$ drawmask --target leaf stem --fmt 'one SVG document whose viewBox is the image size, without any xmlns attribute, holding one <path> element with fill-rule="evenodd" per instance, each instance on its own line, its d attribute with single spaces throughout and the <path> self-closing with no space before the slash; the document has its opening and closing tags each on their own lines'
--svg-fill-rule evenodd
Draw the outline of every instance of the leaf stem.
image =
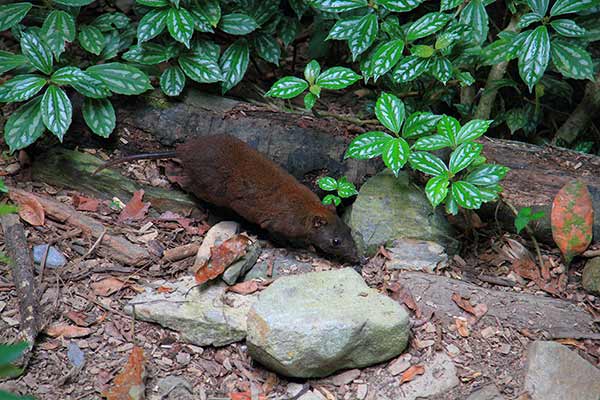
<svg viewBox="0 0 600 400">
<path fill-rule="evenodd" d="M 539 264 L 540 270 L 544 270 L 543 269 L 544 264 L 539 245 L 536 239 L 533 231 L 528 224 L 525 227 L 525 228 L 532 242 L 535 249 Z M 515 217 L 518 215 L 518 212 L 514 206 L 507 200 L 501 196 L 501 201 L 506 204 L 513 213 Z"/>
</svg>

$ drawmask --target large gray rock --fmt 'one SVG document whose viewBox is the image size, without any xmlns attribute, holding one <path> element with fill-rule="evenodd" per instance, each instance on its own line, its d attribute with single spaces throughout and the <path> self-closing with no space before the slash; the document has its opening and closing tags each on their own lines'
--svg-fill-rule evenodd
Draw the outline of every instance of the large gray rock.
<svg viewBox="0 0 600 400">
<path fill-rule="evenodd" d="M 598 400 L 600 396 L 600 371 L 576 353 L 565 346 L 551 341 L 535 341 L 530 346 L 528 352 L 528 360 L 525 379 L 525 389 L 530 395 L 532 400 Z"/>
<path fill-rule="evenodd" d="M 407 173 L 401 173 L 397 179 L 390 171 L 385 170 L 367 181 L 361 188 L 356 200 L 349 211 L 344 215 L 344 219 L 351 228 L 358 247 L 368 255 L 374 254 L 380 245 L 391 244 L 394 239 L 407 238 L 418 239 L 436 242 L 444 246 L 451 255 L 458 250 L 458 241 L 454 238 L 453 230 L 439 208 L 434 211 L 421 189 L 410 183 Z"/>
<path fill-rule="evenodd" d="M 387 360 L 401 353 L 407 345 L 409 333 L 409 315 L 401 305 L 367 286 L 359 274 L 350 268 L 336 270 L 281 277 L 261 293 L 258 301 L 250 310 L 247 323 L 248 331 L 247 342 L 250 355 L 258 362 L 283 375 L 295 377 L 322 377 L 343 369 L 363 367 Z"/>
<path fill-rule="evenodd" d="M 158 281 L 147 287 L 145 292 L 138 295 L 125 306 L 125 312 L 131 314 L 135 313 L 135 317 L 150 322 L 155 322 L 164 327 L 180 332 L 184 340 L 200 346 L 210 345 L 221 346 L 244 339 L 246 335 L 246 317 L 251 306 L 256 300 L 256 295 L 241 295 L 226 291 L 227 285 L 219 280 L 199 286 L 195 282 L 193 277 L 185 276 L 174 282 Z M 166 287 L 174 289 L 171 293 L 162 293 L 157 290 L 158 287 Z"/>
<path fill-rule="evenodd" d="M 385 262 L 388 269 L 414 270 L 432 273 L 437 269 L 442 269 L 448 264 L 448 257 L 443 248 L 440 244 L 434 242 L 421 240 L 409 239 L 399 239 L 393 241 L 392 245 L 387 249 L 391 259 Z"/>
<path fill-rule="evenodd" d="M 582 275 L 582 285 L 585 290 L 591 293 L 596 295 L 600 295 L 600 257 L 596 257 L 587 261 L 584 269 Z"/>
<path fill-rule="evenodd" d="M 504 396 L 500 393 L 495 385 L 490 384 L 470 394 L 467 400 L 505 400 Z"/>
</svg>

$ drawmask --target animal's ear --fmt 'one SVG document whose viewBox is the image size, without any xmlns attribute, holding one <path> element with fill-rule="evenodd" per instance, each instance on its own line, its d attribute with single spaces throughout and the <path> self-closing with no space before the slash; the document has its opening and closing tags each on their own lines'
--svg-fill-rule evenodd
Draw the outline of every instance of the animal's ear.
<svg viewBox="0 0 600 400">
<path fill-rule="evenodd" d="M 324 208 L 326 208 L 330 211 L 334 213 L 334 214 L 337 213 L 337 210 L 335 205 L 333 204 L 328 204 L 324 206 L 326 207 Z"/>
<path fill-rule="evenodd" d="M 323 216 L 319 215 L 314 215 L 312 218 L 312 226 L 315 228 L 319 228 L 327 224 L 327 221 Z"/>
</svg>

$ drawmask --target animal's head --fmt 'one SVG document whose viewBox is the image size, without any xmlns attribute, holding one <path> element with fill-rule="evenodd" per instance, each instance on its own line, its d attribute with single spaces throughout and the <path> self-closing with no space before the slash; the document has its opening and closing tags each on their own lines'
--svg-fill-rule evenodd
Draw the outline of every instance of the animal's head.
<svg viewBox="0 0 600 400">
<path fill-rule="evenodd" d="M 311 215 L 306 223 L 310 224 L 309 231 L 309 241 L 325 253 L 330 254 L 348 262 L 357 263 L 361 262 L 355 242 L 351 234 L 351 230 L 339 217 L 334 210 L 324 207 Z"/>
</svg>

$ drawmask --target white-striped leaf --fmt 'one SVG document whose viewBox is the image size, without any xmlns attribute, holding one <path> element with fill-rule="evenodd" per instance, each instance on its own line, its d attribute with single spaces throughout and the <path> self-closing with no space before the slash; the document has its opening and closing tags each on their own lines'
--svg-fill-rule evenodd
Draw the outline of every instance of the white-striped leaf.
<svg viewBox="0 0 600 400">
<path fill-rule="evenodd" d="M 495 184 L 499 182 L 506 174 L 509 170 L 509 168 L 500 165 L 490 164 L 483 164 L 477 167 L 466 176 L 464 180 L 475 185 L 482 186 L 487 186 Z"/>
<path fill-rule="evenodd" d="M 247 41 L 243 39 L 240 39 L 235 42 L 225 50 L 221 57 L 219 62 L 223 76 L 222 89 L 223 94 L 239 83 L 245 74 L 249 61 L 249 49 Z"/>
<path fill-rule="evenodd" d="M 107 86 L 101 81 L 93 77 L 76 67 L 66 66 L 54 72 L 51 78 L 52 82 L 59 85 L 69 85 L 81 94 L 87 97 L 96 98 L 104 98 L 110 96 L 111 93 Z"/>
<path fill-rule="evenodd" d="M 14 26 L 22 20 L 27 14 L 32 7 L 32 4 L 28 2 L 19 2 L 21 3 L 6 4 L 0 6 L 0 31 L 3 31 L 9 29 Z"/>
<path fill-rule="evenodd" d="M 548 65 L 550 58 L 550 40 L 546 26 L 540 26 L 529 33 L 522 47 L 519 51 L 519 62 L 518 60 L 519 73 L 524 82 L 528 85 L 530 92 L 542 77 Z"/>
<path fill-rule="evenodd" d="M 41 105 L 42 119 L 45 126 L 62 142 L 64 135 L 67 131 L 72 121 L 72 106 L 70 101 L 65 92 L 60 88 L 56 86 L 50 86 L 43 95 Z"/>
<path fill-rule="evenodd" d="M 462 181 L 457 181 L 452 183 L 452 195 L 458 205 L 466 209 L 477 209 L 480 207 L 483 200 L 481 196 L 481 192 L 477 187 L 470 183 Z"/>
<path fill-rule="evenodd" d="M 0 50 L 0 74 L 2 74 L 27 63 L 26 57 L 20 54 L 15 54 L 5 51 Z"/>
<path fill-rule="evenodd" d="M 392 76 L 395 82 L 400 83 L 404 83 L 413 80 L 417 78 L 425 72 L 428 68 L 430 63 L 430 59 L 417 57 L 418 56 L 409 56 L 400 60 L 396 66 Z"/>
<path fill-rule="evenodd" d="M 88 5 L 94 2 L 96 0 L 53 0 L 54 2 L 65 6 L 76 7 L 80 7 Z"/>
<path fill-rule="evenodd" d="M 96 134 L 105 138 L 109 137 L 116 125 L 115 111 L 109 99 L 97 99 L 85 98 L 82 108 L 82 111 L 84 119 L 89 128 Z"/>
<path fill-rule="evenodd" d="M 452 145 L 446 136 L 438 135 L 431 135 L 424 137 L 420 138 L 413 144 L 412 148 L 415 150 L 419 150 L 432 151 L 441 149 L 447 147 L 451 147 Z"/>
<path fill-rule="evenodd" d="M 329 194 L 325 196 L 322 201 L 323 204 L 326 205 L 335 204 L 333 205 L 338 206 L 341 204 L 341 200 L 338 196 L 331 194 Z"/>
<path fill-rule="evenodd" d="M 188 11 L 189 11 L 194 21 L 194 26 L 196 31 L 214 33 L 214 30 L 210 23 L 204 14 L 202 14 L 200 10 L 195 6 L 190 7 Z"/>
<path fill-rule="evenodd" d="M 410 138 L 418 136 L 429 133 L 435 130 L 438 122 L 440 120 L 441 116 L 428 112 L 415 112 L 410 115 L 407 119 L 403 127 L 402 134 L 403 138 Z"/>
<path fill-rule="evenodd" d="M 66 12 L 58 10 L 53 10 L 46 18 L 41 29 L 41 33 L 52 50 L 56 58 L 58 58 L 65 48 L 65 41 L 71 42 L 75 39 L 76 35 L 75 18 Z"/>
<path fill-rule="evenodd" d="M 557 41 L 552 41 L 551 53 L 553 64 L 561 73 L 565 77 L 577 79 L 588 79 L 593 80 L 594 69 L 592 59 L 589 53 L 585 50 L 565 42 Z"/>
<path fill-rule="evenodd" d="M 458 205 L 454 198 L 452 194 L 452 192 L 450 192 L 447 197 L 445 207 L 446 213 L 453 215 L 457 215 L 458 211 Z"/>
<path fill-rule="evenodd" d="M 374 14 L 368 14 L 363 17 L 355 28 L 351 36 L 348 40 L 349 47 L 352 53 L 353 61 L 357 60 L 357 57 L 369 48 L 373 43 L 377 37 L 379 25 L 377 16 Z"/>
<path fill-rule="evenodd" d="M 382 92 L 377 101 L 375 107 L 375 113 L 379 121 L 387 128 L 391 131 L 397 134 L 399 133 L 405 116 L 405 110 L 404 103 L 397 97 L 391 94 L 384 92 Z"/>
<path fill-rule="evenodd" d="M 4 138 L 5 142 L 9 147 L 11 153 L 17 150 L 25 148 L 36 141 L 43 133 L 45 129 L 42 119 L 42 115 L 40 107 L 42 96 L 39 96 L 22 105 L 14 111 L 8 119 L 4 127 Z"/>
<path fill-rule="evenodd" d="M 327 36 L 327 40 L 331 39 L 340 40 L 347 40 L 351 38 L 362 18 L 360 17 L 352 17 L 354 18 L 341 19 L 337 21 L 331 29 Z"/>
<path fill-rule="evenodd" d="M 356 189 L 355 185 L 351 182 L 349 182 L 345 176 L 344 176 L 339 179 L 337 186 L 337 191 L 338 195 L 342 198 L 347 198 L 358 194 L 358 191 Z"/>
<path fill-rule="evenodd" d="M 457 145 L 456 140 L 456 136 L 460 129 L 460 124 L 457 119 L 451 116 L 443 115 L 438 122 L 437 126 L 437 130 L 439 134 L 447 138 L 450 143 L 454 146 Z"/>
<path fill-rule="evenodd" d="M 322 72 L 316 80 L 316 84 L 325 89 L 342 89 L 347 87 L 351 85 L 360 79 L 360 75 L 356 74 L 355 72 L 348 68 L 342 67 L 332 67 Z"/>
<path fill-rule="evenodd" d="M 471 73 L 467 71 L 459 71 L 455 72 L 455 74 L 456 78 L 460 81 L 460 85 L 463 87 L 471 86 L 475 83 L 475 79 Z"/>
<path fill-rule="evenodd" d="M 438 57 L 432 62 L 430 70 L 432 74 L 437 80 L 441 82 L 445 85 L 451 78 L 453 73 L 453 67 L 451 62 L 447 58 L 443 57 Z"/>
<path fill-rule="evenodd" d="M 427 152 L 412 152 L 409 157 L 409 161 L 412 168 L 420 171 L 426 174 L 435 176 L 445 174 L 448 170 L 446 166 L 442 160 L 438 157 L 434 155 Z"/>
<path fill-rule="evenodd" d="M 85 71 L 93 77 L 102 81 L 112 92 L 127 95 L 140 94 L 152 88 L 148 77 L 144 72 L 133 66 L 116 62 L 106 64 L 96 65 L 89 68 Z"/>
<path fill-rule="evenodd" d="M 101 31 L 97 28 L 93 26 L 89 25 L 84 25 L 80 27 L 80 31 L 78 36 L 78 40 L 82 48 L 91 53 L 97 55 L 101 53 L 103 49 L 105 44 L 105 40 L 104 36 Z"/>
<path fill-rule="evenodd" d="M 164 71 L 161 75 L 160 80 L 160 86 L 163 92 L 164 93 L 169 96 L 177 96 L 181 93 L 184 88 L 186 79 L 184 74 L 180 67 L 176 66 L 171 66 Z"/>
<path fill-rule="evenodd" d="M 390 11 L 395 12 L 407 12 L 412 10 L 419 6 L 424 0 L 379 0 L 377 3 L 385 8 Z"/>
<path fill-rule="evenodd" d="M 410 153 L 410 149 L 408 143 L 402 138 L 393 138 L 384 145 L 382 151 L 382 159 L 387 167 L 397 176 L 408 160 Z"/>
<path fill-rule="evenodd" d="M 460 22 L 471 27 L 472 29 L 472 38 L 477 44 L 481 44 L 486 40 L 489 29 L 489 18 L 485 8 L 485 4 L 483 0 L 471 0 L 461 12 Z"/>
<path fill-rule="evenodd" d="M 536 22 L 540 21 L 544 18 L 543 17 L 536 13 L 530 13 L 523 15 L 520 19 L 518 25 L 517 23 L 517 28 L 522 29 L 523 29 Z"/>
<path fill-rule="evenodd" d="M 344 158 L 365 159 L 373 158 L 381 155 L 384 147 L 393 137 L 385 132 L 377 131 L 372 131 L 360 135 L 352 140 L 345 154 Z"/>
<path fill-rule="evenodd" d="M 233 13 L 231 14 L 223 15 L 219 23 L 219 28 L 223 31 L 230 34 L 235 35 L 246 35 L 254 31 L 258 26 L 257 22 L 250 16 L 246 14 L 242 13 Z"/>
<path fill-rule="evenodd" d="M 307 110 L 311 110 L 314 106 L 315 105 L 318 98 L 315 94 L 308 92 L 304 97 L 304 103 L 305 107 Z"/>
<path fill-rule="evenodd" d="M 168 0 L 136 0 L 136 3 L 144 6 L 151 7 L 157 7 L 155 8 L 165 7 L 169 5 L 169 4 Z"/>
<path fill-rule="evenodd" d="M 566 37 L 580 37 L 586 34 L 586 30 L 582 27 L 581 27 L 575 23 L 575 21 L 568 19 L 559 19 L 551 21 L 551 25 L 555 30 L 559 34 Z"/>
<path fill-rule="evenodd" d="M 133 46 L 125 53 L 121 56 L 124 60 L 145 65 L 155 65 L 163 62 L 169 60 L 169 54 L 164 46 L 154 43 L 145 43 Z"/>
<path fill-rule="evenodd" d="M 53 66 L 53 55 L 50 48 L 37 34 L 30 32 L 22 32 L 20 42 L 22 52 L 28 60 L 31 65 L 38 70 L 46 74 L 51 74 Z"/>
<path fill-rule="evenodd" d="M 288 0 L 288 3 L 293 10 L 299 20 L 303 15 L 308 7 L 308 2 L 305 0 Z"/>
<path fill-rule="evenodd" d="M 91 24 L 96 27 L 103 32 L 106 32 L 115 29 L 123 29 L 127 28 L 130 23 L 130 19 L 124 14 L 120 12 L 115 12 L 111 13 L 106 13 L 101 15 L 95 19 Z"/>
<path fill-rule="evenodd" d="M 9 80 L 0 86 L 0 102 L 19 102 L 28 100 L 37 94 L 47 83 L 46 79 L 40 76 L 31 74 L 27 74 L 23 75 L 19 75 Z"/>
<path fill-rule="evenodd" d="M 284 21 L 285 22 L 280 24 L 279 29 L 279 36 L 283 42 L 284 46 L 285 47 L 289 46 L 295 39 L 298 34 L 300 30 L 300 24 L 298 20 L 293 18 L 289 18 Z"/>
<path fill-rule="evenodd" d="M 157 36 L 165 29 L 168 12 L 168 10 L 164 9 L 157 9 L 150 11 L 142 17 L 138 24 L 137 30 L 137 34 L 138 42 L 141 43 L 149 40 Z"/>
<path fill-rule="evenodd" d="M 497 200 L 498 196 L 498 194 L 502 192 L 503 188 L 500 185 L 496 184 L 495 185 L 487 186 L 477 186 L 477 187 L 480 191 L 480 197 L 483 203 L 484 202 L 488 202 Z"/>
<path fill-rule="evenodd" d="M 371 73 L 375 80 L 387 73 L 389 71 L 398 63 L 402 56 L 402 52 L 404 48 L 404 43 L 401 39 L 398 39 L 387 42 L 378 48 L 373 55 L 372 60 Z"/>
<path fill-rule="evenodd" d="M 477 139 L 481 136 L 486 132 L 493 121 L 491 120 L 471 120 L 461 127 L 459 131 L 456 135 L 455 140 L 456 144 L 460 144 Z"/>
<path fill-rule="evenodd" d="M 442 29 L 451 18 L 451 16 L 447 14 L 439 12 L 433 12 L 425 15 L 413 23 L 409 28 L 406 35 L 406 39 L 411 42 L 417 39 L 428 36 Z"/>
<path fill-rule="evenodd" d="M 218 62 L 220 53 L 220 47 L 216 43 L 204 40 L 193 40 L 191 46 L 191 52 L 197 55 L 202 55 L 205 59 L 209 59 Z"/>
<path fill-rule="evenodd" d="M 598 5 L 598 0 L 557 0 L 554 4 L 550 12 L 550 15 L 553 16 L 561 15 L 571 13 L 575 13 L 586 10 L 590 8 Z"/>
<path fill-rule="evenodd" d="M 309 85 L 306 81 L 296 77 L 289 76 L 280 79 L 271 86 L 270 90 L 264 95 L 267 96 L 288 99 L 295 97 L 303 93 L 307 89 Z"/>
<path fill-rule="evenodd" d="M 309 2 L 311 6 L 318 9 L 322 11 L 338 13 L 355 9 L 365 7 L 367 7 L 368 4 L 367 0 L 310 0 Z"/>
<path fill-rule="evenodd" d="M 259 56 L 266 61 L 274 64 L 279 66 L 279 61 L 281 50 L 277 41 L 273 36 L 265 34 L 258 34 L 254 39 L 254 45 Z"/>
<path fill-rule="evenodd" d="M 440 9 L 440 11 L 446 11 L 451 10 L 457 7 L 463 3 L 463 0 L 441 0 Z"/>
<path fill-rule="evenodd" d="M 194 20 L 189 12 L 184 8 L 178 8 L 171 7 L 168 12 L 166 22 L 170 35 L 177 41 L 184 44 L 185 46 L 189 48 L 189 41 L 191 40 L 194 30 Z"/>
<path fill-rule="evenodd" d="M 317 180 L 317 185 L 323 190 L 328 191 L 332 191 L 337 190 L 338 185 L 337 180 L 331 177 L 322 177 Z"/>
<path fill-rule="evenodd" d="M 217 27 L 218 24 L 221 18 L 221 10 L 220 6 L 219 1 L 215 0 L 204 0 L 196 3 L 198 7 L 198 11 L 202 14 L 207 22 L 213 27 Z"/>
<path fill-rule="evenodd" d="M 311 60 L 305 67 L 304 72 L 304 76 L 306 80 L 309 84 L 313 84 L 316 80 L 320 74 L 320 67 L 319 63 L 315 60 Z"/>
<path fill-rule="evenodd" d="M 549 0 L 526 0 L 527 3 L 532 11 L 533 12 L 541 16 L 545 16 L 548 8 L 549 2 Z"/>
<path fill-rule="evenodd" d="M 447 175 L 439 175 L 429 179 L 425 187 L 425 192 L 428 199 L 431 205 L 435 208 L 445 200 L 448 194 L 449 181 Z"/>
<path fill-rule="evenodd" d="M 463 143 L 456 148 L 452 153 L 450 157 L 449 164 L 449 168 L 452 173 L 456 175 L 456 174 L 469 166 L 480 154 L 482 150 L 483 146 L 478 143 Z"/>
<path fill-rule="evenodd" d="M 221 81 L 223 77 L 221 70 L 218 63 L 211 59 L 200 55 L 190 55 L 186 56 L 180 56 L 178 60 L 180 66 L 186 76 L 195 81 L 201 83 L 212 83 Z"/>
</svg>

